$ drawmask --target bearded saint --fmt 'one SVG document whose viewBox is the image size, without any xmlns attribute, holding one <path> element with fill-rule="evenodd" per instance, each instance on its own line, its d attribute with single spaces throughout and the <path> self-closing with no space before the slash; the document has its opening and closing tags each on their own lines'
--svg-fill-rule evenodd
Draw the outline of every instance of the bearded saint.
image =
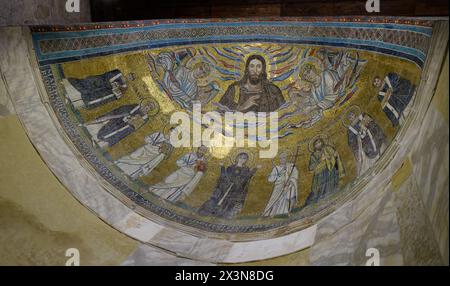
<svg viewBox="0 0 450 286">
<path fill-rule="evenodd" d="M 188 110 L 192 110 L 193 101 L 199 101 L 203 104 L 205 104 L 211 100 L 218 92 L 218 88 L 217 83 L 212 82 L 204 86 L 199 86 L 199 80 L 205 78 L 210 74 L 211 70 L 210 66 L 206 63 L 200 62 L 189 68 L 177 62 L 175 53 L 163 52 L 158 55 L 157 62 L 163 68 L 164 72 L 162 84 L 169 96 L 183 108 Z"/>
<path fill-rule="evenodd" d="M 121 106 L 87 123 L 80 125 L 85 127 L 92 137 L 93 142 L 96 142 L 101 148 L 113 146 L 149 121 L 149 117 L 148 113 L 153 111 L 159 108 L 156 102 L 150 101 L 144 101 L 139 104 L 130 104 Z"/>
<path fill-rule="evenodd" d="M 313 147 L 314 149 L 310 157 L 309 166 L 309 170 L 314 173 L 313 180 L 311 188 L 311 192 L 308 197 L 305 204 L 306 205 L 317 202 L 318 200 L 338 191 L 338 185 L 339 181 L 345 174 L 344 168 L 339 154 L 333 147 L 327 144 L 320 137 L 313 142 Z"/>
</svg>

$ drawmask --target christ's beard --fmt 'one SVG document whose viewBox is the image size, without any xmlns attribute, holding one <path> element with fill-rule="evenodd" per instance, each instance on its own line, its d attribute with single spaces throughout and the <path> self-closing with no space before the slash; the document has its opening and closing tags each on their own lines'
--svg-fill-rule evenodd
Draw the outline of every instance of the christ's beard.
<svg viewBox="0 0 450 286">
<path fill-rule="evenodd" d="M 250 84 L 255 85 L 259 84 L 260 83 L 262 79 L 261 80 L 261 76 L 254 76 L 250 75 L 249 80 Z"/>
</svg>

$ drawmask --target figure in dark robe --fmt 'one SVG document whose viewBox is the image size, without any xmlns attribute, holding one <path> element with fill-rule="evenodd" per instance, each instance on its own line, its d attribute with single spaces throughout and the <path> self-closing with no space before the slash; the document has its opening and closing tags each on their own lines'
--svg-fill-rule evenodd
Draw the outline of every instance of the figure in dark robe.
<svg viewBox="0 0 450 286">
<path fill-rule="evenodd" d="M 344 176 L 345 174 L 344 168 L 338 152 L 331 146 L 324 143 L 323 139 L 319 138 L 313 142 L 314 150 L 310 156 L 309 166 L 309 170 L 314 173 L 311 191 L 306 201 L 305 206 L 314 203 L 318 202 L 318 200 L 323 198 L 338 191 L 338 186 L 340 178 Z"/>
<path fill-rule="evenodd" d="M 265 59 L 259 55 L 251 55 L 246 62 L 245 73 L 242 79 L 230 85 L 222 97 L 219 102 L 219 106 L 226 111 L 253 112 L 272 112 L 276 110 L 285 103 L 285 100 L 280 89 L 267 79 L 266 66 Z"/>
<path fill-rule="evenodd" d="M 71 78 L 63 79 L 62 82 L 66 92 L 66 98 L 72 103 L 75 108 L 83 107 L 88 109 L 100 106 L 109 102 L 120 98 L 127 87 L 126 81 L 120 70 L 116 69 L 99 75 L 89 76 L 83 79 Z"/>
<path fill-rule="evenodd" d="M 381 102 L 382 108 L 384 112 L 391 122 L 394 127 L 398 127 L 403 120 L 403 114 L 409 103 L 413 97 L 416 90 L 416 86 L 406 79 L 401 77 L 395 73 L 388 73 L 382 81 L 379 77 L 374 77 L 373 85 L 379 90 L 377 98 Z"/>
<path fill-rule="evenodd" d="M 153 101 L 144 101 L 143 103 L 126 105 L 121 106 L 99 117 L 93 121 L 83 124 L 91 135 L 93 141 L 97 143 L 101 147 L 111 147 L 146 123 L 149 119 L 148 113 L 158 108 L 157 103 Z"/>
<path fill-rule="evenodd" d="M 385 147 L 386 138 L 381 128 L 369 115 L 364 113 L 358 116 L 353 112 L 351 111 L 346 115 L 350 123 L 348 127 L 348 143 L 354 154 L 357 164 L 357 175 L 360 175 L 370 168 L 379 158 Z"/>
<path fill-rule="evenodd" d="M 248 153 L 239 153 L 236 159 L 236 163 L 228 167 L 221 166 L 221 173 L 214 191 L 210 199 L 203 204 L 198 211 L 199 214 L 208 216 L 212 216 L 230 219 L 234 217 L 240 213 L 243 207 L 248 191 L 248 187 L 250 180 L 256 172 L 256 168 L 250 169 L 245 165 L 248 159 Z"/>
</svg>

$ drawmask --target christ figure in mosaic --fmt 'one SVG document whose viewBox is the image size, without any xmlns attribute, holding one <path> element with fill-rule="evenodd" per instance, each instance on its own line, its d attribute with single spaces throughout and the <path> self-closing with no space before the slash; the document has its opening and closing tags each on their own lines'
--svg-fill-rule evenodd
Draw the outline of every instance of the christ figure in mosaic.
<svg viewBox="0 0 450 286">
<path fill-rule="evenodd" d="M 264 57 L 257 55 L 252 55 L 247 58 L 244 74 L 241 80 L 237 81 L 230 85 L 222 97 L 219 102 L 219 107 L 226 111 L 253 112 L 271 112 L 275 111 L 285 103 L 285 100 L 280 89 L 267 78 L 266 63 Z"/>
</svg>

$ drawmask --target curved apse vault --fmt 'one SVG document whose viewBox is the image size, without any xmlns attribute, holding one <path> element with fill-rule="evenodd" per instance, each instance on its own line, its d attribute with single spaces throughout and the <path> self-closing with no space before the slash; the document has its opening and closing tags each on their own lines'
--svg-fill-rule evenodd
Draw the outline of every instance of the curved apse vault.
<svg viewBox="0 0 450 286">
<path fill-rule="evenodd" d="M 396 139 L 396 135 L 414 113 L 417 92 L 432 33 L 432 22 L 424 20 L 389 18 L 321 18 L 262 20 L 214 20 L 152 21 L 32 28 L 32 43 L 45 90 L 43 97 L 48 104 L 48 111 L 65 140 L 85 168 L 95 176 L 105 189 L 134 211 L 151 220 L 189 232 L 219 238 L 276 237 L 306 228 L 334 210 L 361 190 Z M 259 158 L 260 148 L 215 147 L 199 152 L 197 148 L 174 148 L 168 139 L 177 126 L 169 122 L 171 115 L 178 111 L 192 112 L 193 102 L 202 102 L 202 113 L 222 109 L 241 110 L 245 99 L 253 95 L 246 84 L 246 63 L 250 57 L 262 63 L 267 76 L 255 79 L 261 87 L 261 105 L 246 108 L 255 111 L 278 111 L 279 119 L 277 133 L 279 152 L 274 159 Z M 236 166 L 236 157 L 242 153 L 247 154 L 244 166 Z"/>
</svg>

